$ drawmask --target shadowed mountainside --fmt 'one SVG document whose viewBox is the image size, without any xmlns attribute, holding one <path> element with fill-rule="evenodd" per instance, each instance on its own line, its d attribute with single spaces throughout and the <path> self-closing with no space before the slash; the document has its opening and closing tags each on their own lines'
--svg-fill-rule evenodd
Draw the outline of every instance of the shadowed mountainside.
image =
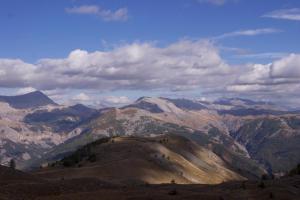
<svg viewBox="0 0 300 200">
<path fill-rule="evenodd" d="M 223 183 L 218 185 L 210 185 L 188 184 L 184 185 L 178 184 L 169 184 L 153 185 L 138 183 L 125 183 L 127 184 L 106 182 L 96 178 L 83 178 L 63 179 L 57 176 L 57 180 L 37 178 L 36 175 L 27 174 L 4 167 L 0 167 L 0 200 L 30 200 L 34 199 L 45 200 L 64 200 L 68 199 L 77 200 L 85 199 L 86 200 L 98 200 L 100 197 L 104 200 L 117 200 L 140 199 L 172 200 L 176 199 L 181 200 L 181 199 L 192 200 L 198 199 L 213 200 L 227 199 L 234 200 L 245 200 L 254 199 L 267 200 L 271 199 L 286 200 L 295 200 L 299 199 L 300 191 L 300 176 L 286 177 L 280 179 L 259 181 L 239 181 Z M 3 178 L 2 174 L 6 173 L 9 169 L 10 175 Z M 19 181 L 13 178 L 19 176 Z"/>
<path fill-rule="evenodd" d="M 33 108 L 41 106 L 50 105 L 58 105 L 43 93 L 39 91 L 35 91 L 35 92 L 28 93 L 23 95 L 13 96 L 0 96 L 0 101 L 8 103 L 11 106 L 15 108 L 22 109 Z"/>
</svg>

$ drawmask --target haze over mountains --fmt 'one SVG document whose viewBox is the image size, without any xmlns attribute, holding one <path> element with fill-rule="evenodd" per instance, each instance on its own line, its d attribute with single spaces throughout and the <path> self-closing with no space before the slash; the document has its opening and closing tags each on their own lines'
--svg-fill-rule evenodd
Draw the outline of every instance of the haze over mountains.
<svg viewBox="0 0 300 200">
<path fill-rule="evenodd" d="M 118 137 L 111 140 L 115 143 L 96 143 L 92 145 L 93 153 L 97 161 L 91 164 L 87 161 L 88 155 L 75 161 L 71 159 L 71 166 L 81 166 L 80 173 L 74 172 L 73 176 L 84 176 L 88 174 L 104 179 L 105 175 L 97 173 L 97 169 L 106 170 L 102 163 L 108 163 L 106 166 L 113 175 L 117 170 L 125 171 L 132 163 L 136 163 L 138 173 L 120 177 L 125 180 L 131 177 L 137 180 L 153 183 L 169 183 L 171 179 L 184 183 L 220 183 L 224 181 L 235 180 L 254 179 L 266 173 L 271 173 L 279 175 L 295 167 L 300 161 L 300 112 L 285 110 L 273 104 L 242 99 L 224 99 L 213 102 L 208 102 L 183 99 L 175 99 L 152 97 L 142 97 L 132 104 L 119 108 L 92 109 L 80 104 L 72 106 L 58 105 L 41 92 L 34 92 L 28 94 L 12 97 L 0 97 L 0 160 L 1 164 L 7 164 L 11 159 L 15 160 L 19 169 L 27 170 L 49 165 L 69 156 L 72 158 L 73 153 L 102 138 Z M 151 169 L 151 180 L 140 176 L 142 171 L 146 174 Z M 53 172 L 46 170 L 46 174 L 50 176 Z M 204 179 L 208 174 L 211 179 Z M 160 174 L 169 174 L 164 176 Z"/>
</svg>

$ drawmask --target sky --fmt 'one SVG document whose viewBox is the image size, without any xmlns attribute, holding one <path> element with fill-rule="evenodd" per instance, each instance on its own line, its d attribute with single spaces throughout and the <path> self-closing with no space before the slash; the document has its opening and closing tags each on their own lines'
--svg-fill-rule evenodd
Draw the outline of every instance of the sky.
<svg viewBox="0 0 300 200">
<path fill-rule="evenodd" d="M 124 105 L 142 96 L 160 96 L 177 98 L 210 99 L 225 97 L 239 97 L 276 102 L 300 107 L 300 16 L 300 0 L 166 0 L 160 1 L 142 0 L 19 0 L 0 0 L 0 95 L 15 95 L 37 90 L 43 91 L 57 102 L 66 104 L 81 103 L 98 106 Z"/>
</svg>

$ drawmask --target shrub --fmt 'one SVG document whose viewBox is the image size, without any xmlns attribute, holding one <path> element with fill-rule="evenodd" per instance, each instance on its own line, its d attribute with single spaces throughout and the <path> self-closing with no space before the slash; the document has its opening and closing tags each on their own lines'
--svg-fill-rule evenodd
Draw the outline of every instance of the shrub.
<svg viewBox="0 0 300 200">
<path fill-rule="evenodd" d="M 300 164 L 298 164 L 297 167 L 296 167 L 289 172 L 290 177 L 291 176 L 296 175 L 300 175 Z"/>
<path fill-rule="evenodd" d="M 64 167 L 70 167 L 75 165 L 75 162 L 71 160 L 67 159 L 62 161 L 64 162 L 62 163 Z"/>
<path fill-rule="evenodd" d="M 267 174 L 263 174 L 261 177 L 261 180 L 268 180 L 268 175 Z"/>
<path fill-rule="evenodd" d="M 96 154 L 91 154 L 88 158 L 89 161 L 92 162 L 96 162 L 97 161 Z"/>
<path fill-rule="evenodd" d="M 170 195 L 177 195 L 177 190 L 176 189 L 173 189 L 167 193 Z"/>
<path fill-rule="evenodd" d="M 244 190 L 246 190 L 246 183 L 244 182 L 242 182 L 242 184 L 241 188 Z"/>
<path fill-rule="evenodd" d="M 259 187 L 263 189 L 265 188 L 265 183 L 262 181 L 261 181 L 258 186 Z"/>
</svg>

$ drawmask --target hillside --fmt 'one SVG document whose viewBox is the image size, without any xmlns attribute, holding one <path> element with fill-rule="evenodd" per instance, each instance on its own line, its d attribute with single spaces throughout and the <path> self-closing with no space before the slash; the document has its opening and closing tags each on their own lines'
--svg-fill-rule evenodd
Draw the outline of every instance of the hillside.
<svg viewBox="0 0 300 200">
<path fill-rule="evenodd" d="M 20 172 L 16 171 L 0 166 L 0 199 L 7 200 L 30 200 L 34 199 L 47 200 L 63 200 L 67 199 L 78 200 L 82 199 L 91 200 L 101 199 L 108 200 L 148 199 L 166 200 L 167 199 L 181 199 L 192 200 L 196 199 L 215 200 L 226 199 L 235 200 L 258 199 L 267 200 L 272 199 L 291 200 L 295 200 L 299 199 L 300 191 L 300 176 L 284 177 L 280 179 L 259 181 L 240 181 L 228 182 L 216 185 L 183 184 L 172 184 L 152 185 L 133 182 L 124 184 L 119 184 L 103 181 L 96 178 L 88 178 L 64 179 L 59 176 L 54 179 L 42 179 L 30 174 L 26 174 L 24 179 L 20 174 L 25 174 Z M 1 175 L 7 172 L 9 169 L 12 176 L 6 176 L 4 180 Z M 18 180 L 13 178 L 19 176 Z"/>
<path fill-rule="evenodd" d="M 213 184 L 236 180 L 243 180 L 244 178 L 228 168 L 226 164 L 222 159 L 212 152 L 181 136 L 169 135 L 152 137 L 117 137 L 110 139 L 101 139 L 78 150 L 73 154 L 64 158 L 62 161 L 54 163 L 53 166 L 40 171 L 38 175 L 46 178 L 59 177 L 71 178 L 94 177 L 107 181 L 123 182 L 128 182 L 133 181 L 154 184 L 169 183 L 174 182 L 184 184 L 190 183 Z"/>
</svg>

